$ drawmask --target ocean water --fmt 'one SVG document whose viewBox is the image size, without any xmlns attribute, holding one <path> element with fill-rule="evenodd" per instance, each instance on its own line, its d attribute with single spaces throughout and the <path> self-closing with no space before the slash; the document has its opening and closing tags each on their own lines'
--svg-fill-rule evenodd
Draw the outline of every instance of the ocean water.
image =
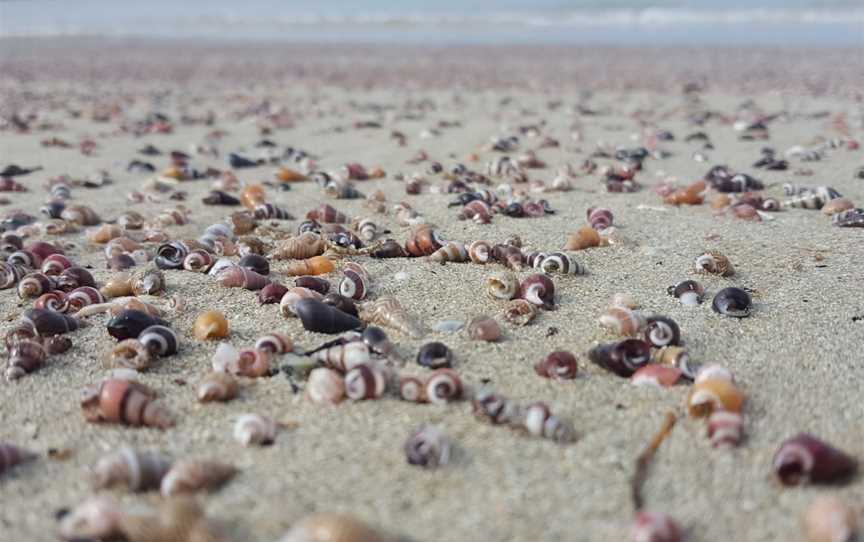
<svg viewBox="0 0 864 542">
<path fill-rule="evenodd" d="M 441 0 L 429 2 L 413 0 L 59 0 L 0 0 L 0 36 L 126 36 L 141 37 L 343 43 L 394 43 L 569 44 L 737 46 L 779 45 L 864 47 L 864 0 Z"/>
</svg>

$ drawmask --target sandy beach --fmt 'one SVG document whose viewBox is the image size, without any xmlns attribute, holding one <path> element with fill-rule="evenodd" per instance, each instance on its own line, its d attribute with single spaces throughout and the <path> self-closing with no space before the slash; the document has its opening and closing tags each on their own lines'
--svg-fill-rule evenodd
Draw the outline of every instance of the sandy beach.
<svg viewBox="0 0 864 542">
<path fill-rule="evenodd" d="M 259 305 L 255 292 L 220 287 L 210 275 L 166 270 L 167 294 L 143 299 L 162 309 L 181 340 L 180 350 L 139 376 L 176 416 L 177 425 L 165 431 L 86 423 L 79 405 L 81 390 L 107 376 L 102 361 L 115 342 L 105 330 L 106 315 L 90 317 L 88 326 L 71 333 L 72 348 L 18 381 L 0 383 L 0 439 L 35 451 L 39 458 L 1 474 L 0 540 L 56 540 L 55 514 L 94 494 L 87 474 L 99 458 L 126 444 L 175 458 L 202 457 L 231 462 L 240 473 L 222 489 L 199 498 L 208 515 L 223 524 L 229 541 L 275 541 L 300 518 L 314 511 L 342 511 L 407 540 L 574 541 L 626 540 L 633 516 L 629 482 L 636 458 L 672 410 L 679 420 L 653 461 L 644 490 L 646 509 L 672 514 L 689 542 L 803 540 L 800 515 L 819 494 L 838 495 L 860 511 L 864 505 L 864 483 L 860 474 L 842 485 L 783 487 L 772 474 L 771 460 L 782 440 L 804 431 L 864 460 L 861 347 L 864 342 L 864 228 L 836 228 L 821 211 L 790 208 L 753 222 L 704 204 L 677 207 L 665 204 L 653 187 L 667 181 L 684 187 L 721 163 L 764 182 L 763 196 L 784 199 L 783 183 L 832 187 L 859 206 L 864 205 L 864 151 L 851 145 L 825 146 L 818 162 L 791 156 L 786 172 L 755 169 L 763 147 L 775 148 L 779 158 L 791 147 L 864 140 L 862 57 L 853 50 L 665 50 L 536 48 L 412 49 L 180 43 L 125 40 L 4 40 L 0 57 L 0 164 L 44 169 L 18 179 L 29 191 L 1 193 L 0 215 L 18 208 L 44 221 L 45 181 L 63 174 L 78 180 L 105 169 L 113 182 L 97 188 L 74 187 L 70 202 L 89 205 L 107 221 L 130 209 L 150 217 L 179 203 L 190 209 L 188 224 L 163 228 L 175 239 L 193 238 L 241 208 L 203 205 L 211 179 L 181 181 L 187 199 L 131 203 L 126 196 L 156 174 L 126 171 L 133 158 L 166 169 L 170 150 L 186 151 L 194 168 L 228 170 L 228 152 L 257 156 L 256 142 L 265 139 L 315 155 L 318 171 L 336 171 L 349 162 L 384 168 L 386 178 L 354 183 L 364 195 L 382 189 L 388 206 L 407 201 L 445 240 L 501 242 L 518 234 L 525 252 L 561 250 L 590 207 L 611 208 L 622 243 L 570 253 L 590 271 L 584 276 L 555 276 L 556 306 L 522 328 L 503 323 L 503 305 L 482 292 L 486 278 L 502 266 L 354 256 L 336 261 L 337 271 L 325 277 L 335 286 L 346 261 L 360 262 L 371 274 L 370 300 L 391 294 L 427 325 L 489 314 L 501 322 L 505 337 L 494 343 L 471 341 L 464 331 L 435 332 L 419 340 L 390 330 L 408 375 L 429 372 L 413 361 L 421 344 L 439 340 L 454 350 L 454 368 L 467 384 L 485 384 L 518 402 L 544 401 L 578 433 L 575 443 L 561 444 L 480 422 L 467 400 L 446 405 L 414 404 L 394 398 L 313 405 L 285 374 L 241 381 L 240 397 L 224 404 L 196 402 L 195 384 L 208 371 L 218 341 L 199 341 L 190 333 L 197 314 L 214 308 L 228 315 L 231 344 L 250 347 L 263 332 L 282 331 L 307 350 L 333 337 L 305 331 L 298 319 L 280 316 L 278 305 Z M 642 308 L 675 319 L 693 360 L 726 366 L 745 395 L 743 442 L 732 450 L 712 449 L 704 421 L 686 416 L 687 382 L 666 389 L 639 387 L 589 362 L 586 353 L 594 344 L 618 340 L 596 322 L 613 294 L 629 292 Z M 556 213 L 535 219 L 495 215 L 489 225 L 457 219 L 456 194 L 431 193 L 448 182 L 427 170 L 431 160 L 483 172 L 490 159 L 534 149 L 548 167 L 527 170 L 529 178 L 551 183 L 560 167 L 573 166 L 572 191 L 528 193 L 547 200 Z M 391 212 L 376 215 L 359 199 L 329 199 L 314 182 L 298 182 L 281 191 L 274 177 L 276 164 L 233 170 L 242 183 L 268 182 L 267 199 L 297 217 L 279 224 L 292 232 L 307 212 L 326 201 L 350 217 L 369 217 L 401 243 L 410 235 Z M 669 155 L 644 159 L 635 193 L 608 193 L 600 175 L 579 169 L 601 143 L 611 149 L 654 145 Z M 450 464 L 428 471 L 406 463 L 403 443 L 422 424 L 438 424 L 455 443 Z M 249 411 L 290 422 L 271 447 L 243 447 L 231 437 L 235 418 Z M 101 284 L 110 278 L 102 248 L 79 234 L 28 237 L 58 243 Z M 749 319 L 726 318 L 711 311 L 711 297 L 727 285 L 751 290 L 755 308 Z M 532 366 L 551 351 L 571 350 L 579 360 L 579 378 L 559 381 L 540 378 Z M 737 271 L 729 278 L 695 274 L 692 260 L 707 250 L 723 251 Z M 705 304 L 686 308 L 665 290 L 686 278 L 700 281 L 708 291 Z M 133 135 L 119 128 L 156 111 L 172 119 L 173 133 Z M 33 300 L 21 301 L 14 288 L 0 291 L 0 332 L 5 333 Z M 771 116 L 768 140 L 742 141 L 733 124 Z M 699 108 L 713 113 L 703 126 L 690 122 L 694 102 L 681 91 L 686 83 L 700 83 Z M 102 491 L 127 506 L 158 501 L 158 493 L 133 494 L 116 489 Z M 485 149 L 490 138 L 520 134 L 519 146 L 508 154 Z M 408 195 L 398 174 L 428 179 L 426 193 Z M 13 113 L 37 115 L 24 132 L 7 122 Z M 288 285 L 285 261 L 272 262 L 273 277 Z M 66 139 L 73 148 L 47 148 L 39 142 L 52 137 Z M 169 294 L 189 301 L 181 313 L 168 309 Z M 220 156 L 193 154 L 195 145 L 216 145 Z M 698 131 L 707 133 L 714 148 L 684 138 Z M 72 450 L 66 461 L 49 458 L 50 449 Z M 78 150 L 84 138 L 97 143 L 89 157 Z M 149 144 L 163 151 L 159 157 L 136 152 Z M 561 146 L 537 149 L 546 136 L 559 140 Z M 211 113 L 212 124 L 183 122 Z M 675 135 L 672 141 L 655 141 L 660 129 Z M 612 158 L 592 158 L 601 166 L 619 163 Z M 408 163 L 422 149 L 430 160 Z M 395 130 L 406 136 L 403 147 L 390 135 Z M 535 125 L 536 138 L 518 131 Z M 268 113 L 281 113 L 281 128 Z"/>
</svg>

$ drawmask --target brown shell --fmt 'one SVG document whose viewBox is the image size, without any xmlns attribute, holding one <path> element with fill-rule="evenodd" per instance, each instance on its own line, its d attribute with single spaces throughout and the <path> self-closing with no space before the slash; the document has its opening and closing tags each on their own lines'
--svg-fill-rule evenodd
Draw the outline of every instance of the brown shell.
<svg viewBox="0 0 864 542">
<path fill-rule="evenodd" d="M 291 263 L 285 270 L 285 274 L 292 276 L 309 275 L 318 275 L 332 272 L 336 268 L 332 260 L 326 256 L 321 255 Z"/>
<path fill-rule="evenodd" d="M 175 495 L 192 493 L 203 490 L 209 492 L 216 490 L 229 481 L 239 470 L 232 465 L 218 461 L 186 459 L 176 462 L 162 479 L 160 491 L 164 497 L 170 497 Z"/>
<path fill-rule="evenodd" d="M 539 311 L 537 306 L 523 299 L 515 299 L 508 302 L 503 313 L 503 318 L 509 323 L 517 325 L 526 325 L 532 321 Z"/>
<path fill-rule="evenodd" d="M 323 254 L 326 249 L 326 243 L 319 235 L 313 232 L 305 232 L 297 236 L 280 242 L 276 246 L 270 255 L 274 259 L 306 259 Z"/>
<path fill-rule="evenodd" d="M 174 422 L 170 413 L 156 401 L 156 393 L 146 386 L 136 381 L 114 378 L 109 378 L 99 384 L 91 386 L 85 389 L 81 402 L 82 411 L 86 419 L 91 422 L 117 423 L 134 426 L 146 426 L 164 429 L 173 426 Z"/>
<path fill-rule="evenodd" d="M 129 491 L 145 491 L 158 488 L 163 477 L 172 465 L 168 459 L 158 454 L 138 451 L 128 447 L 123 447 L 113 454 L 101 458 L 93 470 L 92 482 L 95 489 L 101 489 L 124 485 Z"/>
<path fill-rule="evenodd" d="M 411 255 L 416 257 L 423 256 L 430 256 L 443 246 L 431 226 L 423 224 L 414 229 L 411 236 L 405 243 L 405 250 Z"/>
<path fill-rule="evenodd" d="M 111 351 L 107 361 L 109 367 L 126 368 L 132 369 L 138 371 L 146 371 L 151 365 L 153 360 L 148 350 L 138 339 L 130 338 L 118 342 Z"/>
<path fill-rule="evenodd" d="M 581 250 L 592 247 L 598 247 L 601 243 L 601 237 L 597 230 L 586 225 L 579 228 L 572 234 L 568 238 L 564 248 L 567 250 Z"/>
<path fill-rule="evenodd" d="M 198 401 L 201 402 L 222 401 L 220 402 L 228 401 L 236 397 L 239 389 L 239 385 L 235 377 L 230 374 L 222 372 L 211 372 L 204 377 L 198 387 L 197 392 Z"/>
<path fill-rule="evenodd" d="M 422 338 L 425 334 L 425 329 L 421 322 L 408 312 L 395 297 L 382 297 L 375 301 L 365 303 L 360 307 L 359 314 L 360 319 L 370 324 L 375 324 L 394 329 L 415 338 Z"/>
</svg>

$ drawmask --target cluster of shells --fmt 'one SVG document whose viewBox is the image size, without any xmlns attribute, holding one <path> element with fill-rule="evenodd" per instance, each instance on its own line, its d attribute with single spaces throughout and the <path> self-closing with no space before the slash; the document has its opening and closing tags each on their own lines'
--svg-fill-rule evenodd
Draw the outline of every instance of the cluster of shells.
<svg viewBox="0 0 864 542">
<path fill-rule="evenodd" d="M 396 296 L 382 293 L 364 260 L 414 257 L 437 265 L 484 265 L 488 275 L 478 287 L 501 308 L 499 316 L 477 315 L 464 328 L 470 340 L 493 342 L 503 337 L 499 319 L 517 330 L 557 307 L 556 281 L 578 281 L 590 271 L 578 259 L 579 250 L 627 244 L 607 207 L 586 208 L 584 219 L 559 245 L 528 251 L 520 239 L 448 239 L 408 202 L 390 203 L 382 190 L 362 194 L 357 183 L 388 176 L 383 169 L 351 162 L 334 171 L 319 170 L 315 156 L 292 147 L 281 153 L 262 143 L 260 156 L 230 153 L 231 169 L 271 167 L 272 180 L 243 184 L 231 170 L 196 170 L 188 153 L 171 151 L 169 164 L 127 197 L 130 204 L 153 203 L 166 206 L 150 217 L 133 210 L 106 219 L 76 200 L 73 191 L 110 184 L 107 173 L 82 181 L 64 176 L 48 180 L 42 220 L 22 211 L 8 213 L 3 222 L 0 288 L 13 289 L 28 307 L 5 337 L 8 358 L 4 376 L 11 381 L 31 375 L 73 346 L 70 334 L 103 318 L 106 333 L 118 342 L 102 356 L 106 375 L 81 391 L 80 410 L 87 422 L 171 430 L 178 421 L 160 399 L 162 392 L 141 383 L 139 374 L 182 354 L 183 346 L 172 322 L 188 305 L 171 288 L 187 274 L 199 273 L 218 287 L 244 289 L 287 319 L 296 319 L 306 331 L 334 335 L 330 341 L 302 347 L 286 332 L 272 329 L 246 345 L 232 345 L 229 317 L 217 309 L 197 314 L 190 335 L 197 341 L 218 341 L 208 371 L 198 377 L 193 393 L 200 403 L 229 402 L 241 395 L 249 379 L 270 377 L 288 367 L 291 380 L 311 403 L 333 405 L 376 400 L 395 400 L 454 409 L 468 403 L 479 421 L 564 446 L 577 442 L 578 430 L 543 401 L 517 403 L 484 384 L 462 380 L 459 356 L 439 341 L 426 342 L 409 364 L 394 337 L 424 339 L 432 330 Z M 577 353 L 558 349 L 535 362 L 533 372 L 560 385 L 579 378 L 582 358 L 632 384 L 669 388 L 685 381 L 690 387 L 684 408 L 692 418 L 705 418 L 707 440 L 718 449 L 745 445 L 745 394 L 727 367 L 694 359 L 678 324 L 622 293 L 615 296 L 597 320 L 605 339 Z M 243 473 L 234 465 L 214 457 L 173 458 L 163 452 L 124 446 L 105 454 L 91 469 L 92 489 L 121 488 L 130 492 L 158 492 L 163 498 L 150 510 L 129 509 L 110 497 L 90 497 L 60 518 L 59 534 L 63 539 L 223 540 L 193 494 L 213 493 Z M 525 152 L 518 134 L 494 138 L 482 151 L 498 154 L 483 167 L 445 166 L 419 151 L 408 163 L 426 168 L 409 175 L 397 174 L 407 194 L 458 194 L 449 206 L 459 208 L 454 218 L 484 225 L 503 218 L 541 218 L 556 212 L 542 194 L 575 189 L 579 176 L 596 175 L 609 193 L 641 190 L 637 177 L 644 160 L 658 157 L 658 150 L 598 148 L 582 166 L 562 166 L 549 182 L 531 179 L 533 171 L 548 168 L 537 153 L 561 143 L 549 137 Z M 766 213 L 819 209 L 838 227 L 864 227 L 864 212 L 829 186 L 785 185 L 783 199 L 760 195 L 765 186 L 753 176 L 715 165 L 699 180 L 681 187 L 669 180 L 655 188 L 668 205 L 698 205 L 709 199 L 712 209 L 744 219 L 768 220 Z M 847 480 L 856 469 L 856 459 L 814 436 L 802 433 L 780 444 L 772 464 L 776 479 L 786 486 Z M 747 289 L 730 285 L 737 271 L 727 254 L 711 249 L 695 257 L 690 277 L 667 289 L 685 306 L 698 307 L 709 290 L 698 281 L 724 285 L 713 294 L 712 309 L 720 315 L 741 319 L 758 312 Z M 387 541 L 389 536 L 350 516 L 320 512 L 297 522 L 284 541 Z M 456 444 L 441 426 L 428 424 L 410 430 L 402 446 L 408 464 L 430 469 L 446 467 Z M 853 511 L 839 498 L 818 499 L 806 516 L 808 535 L 814 542 L 849 539 L 856 528 Z M 363 199 L 364 216 L 350 216 L 326 201 L 297 217 L 277 202 L 279 192 L 303 182 L 316 183 L 324 196 L 333 200 Z M 202 204 L 232 208 L 223 221 L 205 226 L 197 238 L 177 238 L 171 228 L 194 224 L 193 214 L 184 203 L 192 180 L 212 183 Z M 242 447 L 272 446 L 287 424 L 267 414 L 251 412 L 233 416 L 233 437 Z M 670 515 L 639 507 L 634 517 L 634 540 L 678 541 L 682 531 Z M 64 243 L 78 233 L 82 242 L 100 246 L 111 277 L 100 285 L 87 268 L 77 264 Z M 0 474 L 40 458 L 41 454 L 10 443 L 0 443 Z M 782 169 L 789 164 L 767 151 L 754 167 Z M 7 168 L 3 186 L 10 191 L 27 190 L 15 177 Z M 134 160 L 129 170 L 157 173 L 150 163 Z M 393 236 L 382 224 L 392 219 L 404 232 Z M 758 139 L 764 131 L 749 125 L 741 134 Z M 595 158 L 616 158 L 616 165 L 598 166 Z M 804 149 L 786 158 L 814 156 Z M 160 154 L 157 148 L 141 150 L 146 157 Z M 404 133 L 392 137 L 404 144 Z"/>
</svg>

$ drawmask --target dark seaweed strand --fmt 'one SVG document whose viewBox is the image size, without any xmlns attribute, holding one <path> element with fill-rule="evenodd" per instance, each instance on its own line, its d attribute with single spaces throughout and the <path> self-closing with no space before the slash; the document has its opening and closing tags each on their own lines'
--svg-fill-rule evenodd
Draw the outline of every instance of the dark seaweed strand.
<svg viewBox="0 0 864 542">
<path fill-rule="evenodd" d="M 637 457 L 635 472 L 631 480 L 631 496 L 635 511 L 642 509 L 644 505 L 644 501 L 641 493 L 642 487 L 647 479 L 650 463 L 656 453 L 658 448 L 670 433 L 673 428 L 677 418 L 674 412 L 668 411 L 664 421 L 660 429 L 654 436 L 645 450 Z"/>
</svg>

